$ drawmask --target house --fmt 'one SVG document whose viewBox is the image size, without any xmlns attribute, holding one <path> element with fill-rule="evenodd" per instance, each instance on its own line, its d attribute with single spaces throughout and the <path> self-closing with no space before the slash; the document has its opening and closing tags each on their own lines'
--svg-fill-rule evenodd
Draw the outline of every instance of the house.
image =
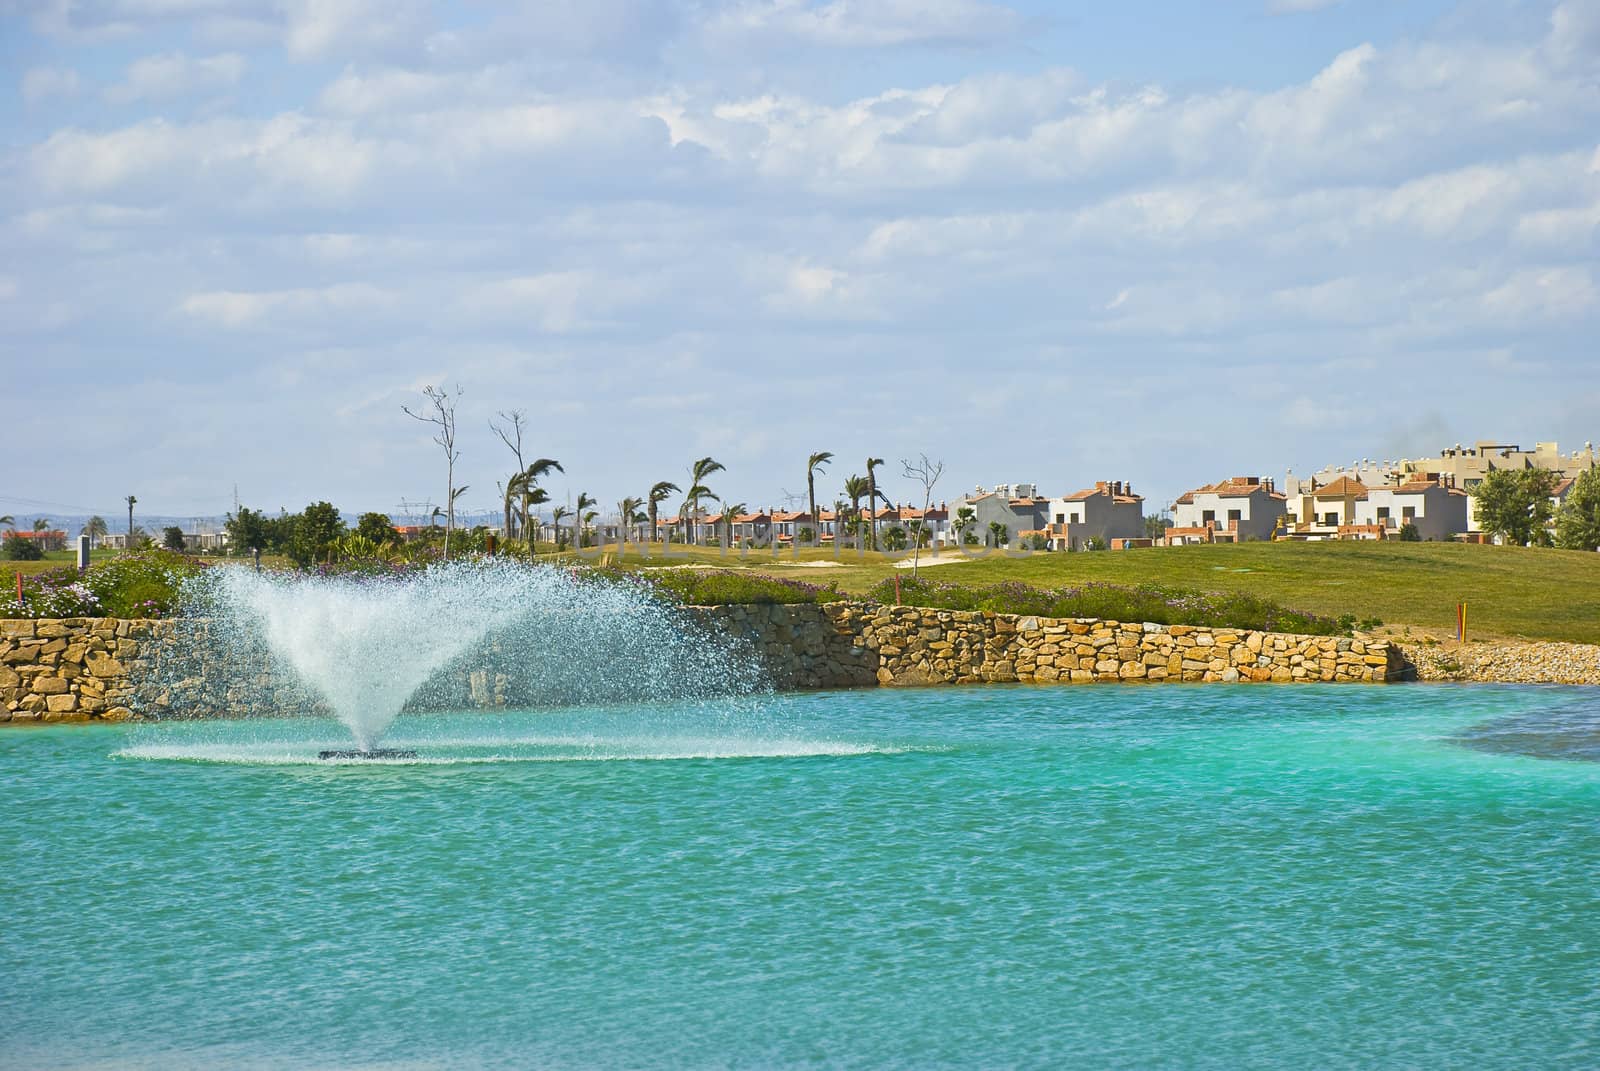
<svg viewBox="0 0 1600 1071">
<path fill-rule="evenodd" d="M 926 510 L 902 504 L 883 507 L 872 511 L 864 510 L 863 514 L 875 523 L 880 534 L 898 526 L 905 534 L 909 547 L 912 529 L 919 526 L 930 533 L 928 539 L 935 544 L 942 544 L 946 541 L 949 513 L 946 504 L 941 503 Z"/>
<path fill-rule="evenodd" d="M 46 552 L 65 550 L 66 542 L 66 531 L 58 529 L 41 529 L 37 530 L 21 529 L 8 529 L 4 534 L 6 538 L 16 538 L 35 545 Z"/>
<path fill-rule="evenodd" d="M 1314 540 L 1339 538 L 1339 527 L 1360 524 L 1355 511 L 1357 502 L 1364 499 L 1368 491 L 1366 485 L 1348 476 L 1342 476 L 1328 484 L 1319 486 L 1314 478 L 1300 489 L 1300 493 L 1287 496 L 1286 506 L 1288 515 L 1287 538 Z"/>
<path fill-rule="evenodd" d="M 987 492 L 981 485 L 971 494 L 947 503 L 950 523 L 946 528 L 940 545 L 954 545 L 963 541 L 965 534 L 955 533 L 954 523 L 965 508 L 973 512 L 973 521 L 968 530 L 981 546 L 1010 546 L 1025 531 L 1043 530 L 1048 523 L 1050 500 L 1038 496 L 1037 485 L 1030 484 L 999 484 Z"/>
<path fill-rule="evenodd" d="M 1408 524 L 1414 525 L 1421 540 L 1447 541 L 1468 531 L 1469 494 L 1449 482 L 1450 477 L 1437 474 L 1420 474 L 1415 477 L 1394 485 L 1369 488 L 1365 498 L 1357 502 L 1355 524 L 1380 528 L 1388 538 L 1396 538 L 1401 528 Z"/>
<path fill-rule="evenodd" d="M 1164 533 L 1169 544 L 1259 541 L 1272 539 L 1282 526 L 1287 512 L 1287 495 L 1276 490 L 1270 478 L 1238 476 L 1186 492 L 1175 501 L 1173 508 L 1174 525 Z"/>
<path fill-rule="evenodd" d="M 1041 530 L 1050 550 L 1082 550 L 1093 540 L 1109 546 L 1112 540 L 1144 537 L 1143 497 L 1133 493 L 1131 486 L 1120 481 L 1099 481 L 1091 488 L 1048 501 L 1048 520 Z"/>
<path fill-rule="evenodd" d="M 769 510 L 734 514 L 730 519 L 725 514 L 708 517 L 703 523 L 700 539 L 701 543 L 709 543 L 714 540 L 719 542 L 731 536 L 730 546 L 738 546 L 751 543 L 765 545 L 770 542 L 772 527 L 772 515 Z"/>
</svg>

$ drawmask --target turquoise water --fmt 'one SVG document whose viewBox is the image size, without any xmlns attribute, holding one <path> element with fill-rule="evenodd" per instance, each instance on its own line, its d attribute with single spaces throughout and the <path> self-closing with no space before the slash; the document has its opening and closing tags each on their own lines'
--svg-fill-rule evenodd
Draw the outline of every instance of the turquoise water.
<svg viewBox="0 0 1600 1071">
<path fill-rule="evenodd" d="M 885 690 L 769 699 L 723 708 L 404 716 L 384 744 L 418 748 L 419 764 L 326 766 L 309 759 L 320 746 L 349 746 L 335 724 L 293 722 L 61 728 L 1 733 L 0 1064 L 8 1066 L 639 1067 L 1593 1067 L 1600 1063 L 1600 763 L 1499 752 L 1484 724 L 1516 727 L 1504 740 L 1580 738 L 1596 726 L 1600 689 L 1280 687 Z"/>
</svg>

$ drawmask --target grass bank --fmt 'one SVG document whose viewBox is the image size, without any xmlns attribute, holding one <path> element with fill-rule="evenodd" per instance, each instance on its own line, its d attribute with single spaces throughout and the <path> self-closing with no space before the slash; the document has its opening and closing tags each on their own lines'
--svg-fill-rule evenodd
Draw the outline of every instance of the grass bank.
<svg viewBox="0 0 1600 1071">
<path fill-rule="evenodd" d="M 1600 643 L 1600 554 L 1542 549 L 1434 543 L 1327 542 L 1323 543 L 1262 543 L 1006 557 L 995 555 L 978 560 L 956 560 L 947 552 L 926 576 L 971 587 L 1017 581 L 1044 588 L 1066 588 L 1097 582 L 1131 586 L 1145 585 L 1249 596 L 1327 617 L 1379 618 L 1394 630 L 1412 629 L 1445 638 L 1453 635 L 1456 603 L 1468 603 L 1469 635 L 1478 638 L 1519 638 Z M 722 553 L 716 548 L 673 548 L 673 558 L 664 558 L 657 543 L 648 559 L 635 552 L 610 559 L 623 568 L 705 567 L 745 569 L 864 595 L 884 580 L 909 572 L 895 569 L 896 558 L 846 551 L 802 551 L 797 559 L 787 552 L 775 560 L 769 552 Z"/>
</svg>

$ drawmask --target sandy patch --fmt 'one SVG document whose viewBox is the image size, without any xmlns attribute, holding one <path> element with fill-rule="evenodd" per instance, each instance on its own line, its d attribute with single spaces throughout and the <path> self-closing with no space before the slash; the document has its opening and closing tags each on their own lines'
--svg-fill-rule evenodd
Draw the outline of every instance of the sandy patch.
<svg viewBox="0 0 1600 1071">
<path fill-rule="evenodd" d="M 980 560 L 976 557 L 969 557 L 959 553 L 937 557 L 923 557 L 918 564 L 908 558 L 895 564 L 895 569 L 911 569 L 915 566 L 924 568 L 963 563 Z"/>
</svg>

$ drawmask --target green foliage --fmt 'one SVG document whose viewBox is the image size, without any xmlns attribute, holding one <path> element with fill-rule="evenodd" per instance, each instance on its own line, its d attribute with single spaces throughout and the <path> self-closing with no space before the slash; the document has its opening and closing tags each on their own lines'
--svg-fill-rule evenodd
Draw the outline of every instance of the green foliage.
<svg viewBox="0 0 1600 1071">
<path fill-rule="evenodd" d="M 846 597 L 835 588 L 734 570 L 661 569 L 632 574 L 659 595 L 671 601 L 689 605 L 754 604 L 791 604 L 832 602 Z"/>
<path fill-rule="evenodd" d="M 1048 549 L 1048 539 L 1042 534 L 1036 532 L 1029 536 L 1026 542 L 1027 549 L 1035 551 L 1042 551 Z"/>
<path fill-rule="evenodd" d="M 99 603 L 101 615 L 115 617 L 155 617 L 168 615 L 179 607 L 181 585 L 204 568 L 193 557 L 163 549 L 135 550 L 98 563 L 90 567 L 84 583 Z"/>
<path fill-rule="evenodd" d="M 163 548 L 180 552 L 185 549 L 184 535 L 180 526 L 168 526 L 163 529 Z"/>
<path fill-rule="evenodd" d="M 1145 537 L 1153 539 L 1159 539 L 1164 538 L 1167 529 L 1175 523 L 1170 519 L 1157 515 L 1146 515 L 1143 519 Z"/>
<path fill-rule="evenodd" d="M 224 527 L 230 547 L 237 553 L 249 553 L 257 550 L 264 551 L 281 549 L 281 539 L 273 538 L 277 535 L 275 522 L 259 511 L 241 507 L 236 515 L 231 513 L 227 518 Z"/>
<path fill-rule="evenodd" d="M 345 533 L 345 526 L 337 509 L 330 503 L 322 501 L 310 505 L 293 519 L 292 533 L 283 549 L 293 562 L 302 567 L 328 558 L 334 546 Z"/>
<path fill-rule="evenodd" d="M 381 546 L 399 543 L 400 538 L 389 515 L 379 512 L 366 512 L 358 518 L 355 534 L 375 545 Z"/>
<path fill-rule="evenodd" d="M 1567 549 L 1593 551 L 1600 547 L 1600 467 L 1593 467 L 1577 478 L 1556 518 L 1556 545 Z"/>
<path fill-rule="evenodd" d="M 883 533 L 884 548 L 890 551 L 900 551 L 907 548 L 908 540 L 906 532 L 900 526 L 892 526 Z"/>
<path fill-rule="evenodd" d="M 1347 633 L 1356 624 L 1354 616 L 1340 621 L 1283 607 L 1264 599 L 1240 593 L 1209 593 L 1145 585 L 1130 587 L 1096 583 L 1061 589 L 1038 588 L 1012 580 L 989 586 L 967 586 L 924 579 L 903 579 L 899 588 L 902 603 L 932 608 L 1068 618 L 1095 618 L 1121 621 L 1236 628 L 1320 635 Z M 889 603 L 896 599 L 893 579 L 881 582 L 867 594 L 874 601 Z"/>
<path fill-rule="evenodd" d="M 1555 473 L 1544 469 L 1526 469 L 1517 471 L 1495 470 L 1488 473 L 1476 490 L 1478 523 L 1484 531 L 1504 537 L 1507 542 L 1523 546 L 1547 540 L 1546 529 L 1554 510 L 1551 497 L 1558 479 Z"/>
<path fill-rule="evenodd" d="M 36 541 L 22 537 L 13 532 L 7 532 L 0 540 L 0 559 L 11 561 L 38 561 L 44 559 L 44 552 Z"/>
<path fill-rule="evenodd" d="M 1107 550 L 1109 546 L 1106 540 L 1103 536 L 1093 536 L 1084 542 L 1084 549 L 1090 551 L 1102 551 Z"/>
<path fill-rule="evenodd" d="M 811 545 L 815 543 L 816 538 L 815 531 L 810 527 L 801 527 L 798 532 L 798 538 L 801 544 L 806 545 Z"/>
<path fill-rule="evenodd" d="M 1420 533 L 1417 527 L 1413 522 L 1408 521 L 1400 527 L 1398 534 L 1398 539 L 1402 542 L 1422 542 Z"/>
</svg>

